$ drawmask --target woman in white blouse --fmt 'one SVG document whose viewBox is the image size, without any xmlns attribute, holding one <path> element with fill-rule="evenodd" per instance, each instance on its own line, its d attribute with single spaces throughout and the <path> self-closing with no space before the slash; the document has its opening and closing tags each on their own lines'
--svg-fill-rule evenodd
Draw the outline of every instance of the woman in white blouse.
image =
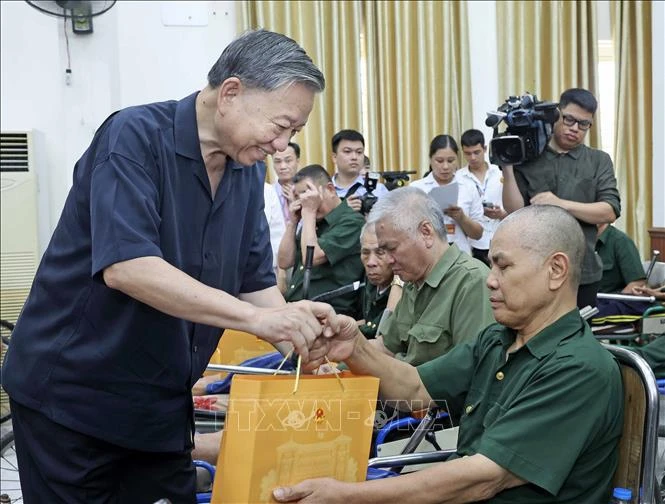
<svg viewBox="0 0 665 504">
<path fill-rule="evenodd" d="M 469 181 L 455 176 L 458 166 L 458 147 L 454 138 L 449 135 L 437 135 L 431 142 L 429 153 L 430 159 L 430 172 L 423 178 L 409 184 L 413 187 L 417 187 L 428 193 L 435 187 L 444 186 L 454 183 L 458 183 L 458 200 L 456 206 L 450 206 L 444 209 L 446 227 L 449 243 L 455 243 L 463 251 L 471 255 L 471 246 L 468 239 L 478 240 L 482 235 L 483 229 L 480 221 L 483 215 L 482 201 L 476 189 Z"/>
</svg>

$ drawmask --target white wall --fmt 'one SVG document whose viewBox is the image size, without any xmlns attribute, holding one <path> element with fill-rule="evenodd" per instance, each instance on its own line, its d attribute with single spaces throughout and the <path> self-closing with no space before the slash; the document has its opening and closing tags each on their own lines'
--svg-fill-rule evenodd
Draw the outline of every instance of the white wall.
<svg viewBox="0 0 665 504">
<path fill-rule="evenodd" d="M 500 97 L 498 89 L 497 42 L 496 17 L 496 5 L 494 1 L 476 0 L 468 0 L 467 9 L 469 29 L 469 36 L 472 90 L 471 94 L 474 128 L 481 130 L 484 134 L 488 146 L 494 130 L 484 124 L 488 111 L 495 110 L 502 104 L 506 97 Z"/>
<path fill-rule="evenodd" d="M 652 117 L 653 125 L 653 162 L 652 169 L 653 173 L 652 202 L 652 218 L 654 227 L 665 227 L 665 29 L 665 1 L 655 0 L 652 3 L 652 105 L 653 113 Z"/>
<path fill-rule="evenodd" d="M 1 6 L 1 86 L 0 121 L 2 131 L 35 129 L 38 133 L 35 142 L 39 183 L 40 245 L 44 249 L 56 224 L 71 184 L 74 164 L 90 142 L 96 128 L 113 110 L 139 103 L 181 98 L 205 86 L 207 71 L 235 35 L 235 4 L 229 1 L 193 2 L 118 2 L 110 11 L 93 19 L 94 34 L 73 35 L 70 24 L 37 11 L 24 2 L 3 2 Z M 67 62 L 65 26 L 68 34 L 72 73 L 69 85 L 64 81 Z"/>
<path fill-rule="evenodd" d="M 0 16 L 1 24 L 0 37 L 1 58 L 0 83 L 1 95 L 0 110 L 2 131 L 37 129 L 40 134 L 35 136 L 37 171 L 39 190 L 39 208 L 40 242 L 48 238 L 53 224 L 50 219 L 51 209 L 50 202 L 59 191 L 57 186 L 63 176 L 53 173 L 53 168 L 64 164 L 65 156 L 61 123 L 63 107 L 63 88 L 64 68 L 60 62 L 58 35 L 61 25 L 22 2 L 0 2 Z"/>
</svg>

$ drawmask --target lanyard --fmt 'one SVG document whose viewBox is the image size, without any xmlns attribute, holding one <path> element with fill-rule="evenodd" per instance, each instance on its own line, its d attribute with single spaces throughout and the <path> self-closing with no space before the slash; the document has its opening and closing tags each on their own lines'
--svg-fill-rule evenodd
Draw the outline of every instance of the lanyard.
<svg viewBox="0 0 665 504">
<path fill-rule="evenodd" d="M 483 198 L 487 189 L 488 182 L 490 174 L 490 169 L 488 167 L 482 188 L 477 179 L 473 174 L 469 168 L 469 172 L 468 170 L 469 177 L 472 181 L 476 187 L 480 197 Z"/>
</svg>

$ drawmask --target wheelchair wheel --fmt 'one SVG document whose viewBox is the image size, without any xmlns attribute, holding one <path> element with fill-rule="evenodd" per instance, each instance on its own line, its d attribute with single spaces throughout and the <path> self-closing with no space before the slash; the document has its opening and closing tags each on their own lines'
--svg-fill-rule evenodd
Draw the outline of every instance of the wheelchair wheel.
<svg viewBox="0 0 665 504">
<path fill-rule="evenodd" d="M 0 438 L 0 452 L 1 456 L 0 463 L 0 502 L 7 503 L 18 503 L 22 502 L 22 496 L 19 477 L 17 460 L 14 445 L 14 436 L 10 420 L 3 422 L 1 427 L 2 431 Z"/>
<path fill-rule="evenodd" d="M 22 502 L 22 496 L 19 477 L 16 453 L 14 446 L 14 437 L 10 412 L 7 397 L 3 390 L 1 393 L 2 397 L 1 405 L 0 428 L 0 502 L 5 503 L 18 503 Z M 10 342 L 10 336 L 15 324 L 5 320 L 0 320 L 0 331 L 2 351 L 2 358 Z"/>
</svg>

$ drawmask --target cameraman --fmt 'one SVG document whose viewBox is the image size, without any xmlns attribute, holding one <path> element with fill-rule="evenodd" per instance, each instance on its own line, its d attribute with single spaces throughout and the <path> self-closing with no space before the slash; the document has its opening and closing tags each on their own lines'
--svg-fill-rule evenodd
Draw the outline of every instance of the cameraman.
<svg viewBox="0 0 665 504">
<path fill-rule="evenodd" d="M 332 179 L 337 195 L 349 205 L 354 211 L 360 211 L 362 206 L 361 197 L 367 192 L 363 170 L 365 157 L 364 153 L 365 147 L 364 137 L 360 132 L 350 129 L 338 131 L 332 138 L 332 158 L 336 172 Z M 378 198 L 389 191 L 382 183 L 377 183 L 376 188 L 372 193 Z"/>
<path fill-rule="evenodd" d="M 582 275 L 577 297 L 578 307 L 595 306 L 598 287 L 602 274 L 602 261 L 595 252 L 597 224 L 614 222 L 620 214 L 620 200 L 610 156 L 605 152 L 587 147 L 583 143 L 588 130 L 592 125 L 597 102 L 592 93 L 585 89 L 573 88 L 561 94 L 559 106 L 560 116 L 553 129 L 553 134 L 546 149 L 537 159 L 515 166 L 504 166 L 503 204 L 506 211 L 511 212 L 530 204 L 546 204 L 555 205 L 565 209 L 579 221 L 583 229 L 586 241 L 586 249 L 582 269 Z"/>
</svg>

